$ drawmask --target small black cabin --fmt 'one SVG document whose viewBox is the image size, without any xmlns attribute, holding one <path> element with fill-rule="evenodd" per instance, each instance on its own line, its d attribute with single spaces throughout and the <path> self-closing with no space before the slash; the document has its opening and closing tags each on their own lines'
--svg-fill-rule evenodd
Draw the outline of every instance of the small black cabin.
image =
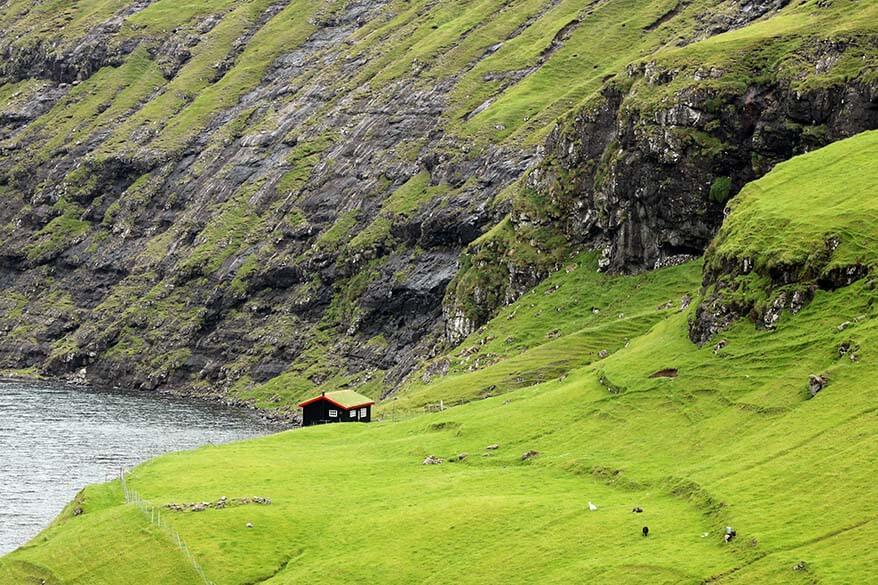
<svg viewBox="0 0 878 585">
<path fill-rule="evenodd" d="M 320 395 L 299 404 L 303 411 L 303 426 L 326 423 L 339 422 L 369 422 L 371 418 L 371 408 L 375 402 L 356 392 L 349 390 L 332 392 L 324 392 Z"/>
</svg>

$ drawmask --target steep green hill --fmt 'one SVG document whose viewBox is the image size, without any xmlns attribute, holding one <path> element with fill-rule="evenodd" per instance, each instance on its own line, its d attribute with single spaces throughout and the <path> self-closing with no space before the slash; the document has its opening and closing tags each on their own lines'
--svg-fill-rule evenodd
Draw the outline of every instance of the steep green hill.
<svg viewBox="0 0 878 585">
<path fill-rule="evenodd" d="M 593 272 L 594 255 L 579 256 L 534 292 L 527 294 L 468 339 L 455 354 L 381 408 L 385 422 L 300 429 L 252 441 L 165 456 L 135 469 L 126 485 L 157 506 L 259 496 L 272 501 L 195 512 L 161 509 L 162 523 L 178 531 L 209 579 L 216 583 L 508 583 L 512 582 L 705 583 L 871 583 L 878 556 L 871 538 L 878 512 L 875 439 L 878 429 L 875 378 L 878 373 L 878 292 L 873 274 L 878 224 L 869 221 L 878 182 L 878 132 L 869 132 L 790 161 L 745 188 L 703 262 L 704 286 L 699 289 L 697 261 L 639 276 L 607 276 Z M 119 483 L 88 487 L 61 517 L 31 544 L 0 560 L 0 581 L 16 583 L 198 583 L 192 567 L 148 517 L 123 500 Z M 824 266 L 856 264 L 867 268 L 827 287 L 817 272 L 795 273 L 788 282 L 762 281 L 765 298 L 816 280 L 811 295 L 767 325 L 754 314 L 728 320 L 722 332 L 700 347 L 690 340 L 690 330 L 724 277 L 737 278 L 728 259 L 746 257 L 755 275 L 783 261 L 796 263 L 820 252 L 826 236 L 839 238 Z M 418 414 L 420 404 L 438 401 L 457 405 L 440 412 Z M 722 542 L 726 525 L 738 531 L 732 543 Z M 440 465 L 422 465 L 427 454 L 445 459 Z M 814 396 L 809 390 L 809 376 L 822 378 Z"/>
<path fill-rule="evenodd" d="M 294 402 L 317 384 L 387 396 L 401 388 L 424 358 L 445 352 L 584 249 L 600 252 L 591 262 L 618 274 L 671 265 L 699 256 L 719 227 L 725 203 L 744 185 L 787 158 L 878 126 L 878 6 L 865 0 L 649 0 L 353 0 L 79 0 L 0 0 L 0 372 L 51 376 L 245 401 L 291 413 Z M 653 322 L 646 317 L 625 325 L 633 335 Z"/>
</svg>

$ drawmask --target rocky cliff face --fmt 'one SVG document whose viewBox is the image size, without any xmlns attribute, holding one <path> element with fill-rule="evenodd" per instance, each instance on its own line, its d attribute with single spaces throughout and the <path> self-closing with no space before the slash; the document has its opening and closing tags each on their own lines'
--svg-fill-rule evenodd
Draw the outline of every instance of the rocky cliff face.
<svg viewBox="0 0 878 585">
<path fill-rule="evenodd" d="M 745 184 L 764 174 L 780 161 L 878 126 L 878 84 L 854 82 L 800 91 L 774 83 L 751 85 L 732 91 L 693 88 L 679 93 L 668 107 L 647 110 L 628 106 L 625 97 L 612 89 L 607 92 L 605 105 L 594 113 L 577 118 L 566 132 L 554 132 L 547 146 L 547 162 L 529 177 L 529 188 L 545 193 L 557 186 L 564 190 L 557 197 L 571 203 L 560 218 L 572 240 L 603 249 L 603 266 L 609 270 L 636 271 L 650 269 L 700 255 L 722 222 L 724 205 Z M 672 82 L 673 73 L 654 69 L 648 65 L 628 72 L 631 79 L 648 85 Z"/>
<path fill-rule="evenodd" d="M 419 341 L 437 331 L 442 293 L 455 271 L 459 249 L 495 217 L 479 201 L 524 171 L 527 153 L 492 147 L 477 157 L 454 156 L 461 144 L 444 138 L 439 123 L 450 85 L 402 79 L 375 93 L 365 88 L 339 89 L 369 63 L 344 55 L 351 36 L 382 13 L 384 3 L 347 4 L 344 10 L 318 23 L 295 51 L 278 56 L 266 69 L 261 82 L 182 143 L 168 148 L 154 121 L 143 120 L 111 150 L 112 133 L 140 104 L 110 116 L 74 142 L 56 143 L 51 127 L 37 128 L 44 114 L 82 107 L 101 87 L 80 82 L 138 49 L 130 41 L 105 53 L 92 51 L 131 9 L 94 29 L 74 49 L 48 53 L 44 44 L 7 50 L 6 80 L 26 79 L 5 104 L 3 159 L 6 232 L 0 254 L 5 295 L 3 366 L 16 369 L 37 367 L 54 376 L 82 372 L 89 381 L 147 388 L 198 386 L 223 392 L 236 382 L 261 383 L 287 371 L 298 359 L 313 384 L 337 373 L 405 369 Z M 209 17 L 167 38 L 140 40 L 151 45 L 142 62 L 172 81 L 188 55 L 178 47 L 207 43 L 219 19 Z M 209 69 L 231 68 L 258 29 L 277 15 L 286 3 L 272 4 L 233 42 L 232 52 Z M 407 197 L 388 211 L 385 196 L 407 185 Z M 147 100 L 160 100 L 170 88 L 158 86 L 146 90 Z M 99 116 L 113 107 L 117 94 L 94 106 Z M 427 188 L 445 196 L 422 205 Z M 36 150 L 45 158 L 33 165 Z M 310 351 L 315 359 L 299 360 Z"/>
<path fill-rule="evenodd" d="M 551 271 L 560 269 L 566 252 L 586 248 L 601 250 L 600 269 L 617 272 L 637 272 L 680 263 L 701 255 L 723 222 L 725 206 L 746 183 L 764 175 L 781 161 L 878 126 L 878 85 L 870 74 L 810 84 L 801 81 L 816 72 L 818 76 L 843 59 L 863 59 L 864 46 L 875 48 L 875 38 L 852 42 L 813 42 L 804 44 L 787 59 L 798 61 L 796 76 L 767 75 L 750 65 L 742 72 L 735 62 L 709 67 L 679 61 L 646 61 L 632 66 L 606 86 L 598 100 L 557 127 L 548 137 L 541 162 L 528 174 L 513 205 L 504 236 L 480 242 L 467 252 L 479 265 L 474 274 L 462 274 L 447 301 L 458 320 L 449 322 L 448 337 L 461 340 L 490 315 L 495 305 L 513 301 Z M 722 266 L 704 277 L 711 282 L 727 273 Z M 540 262 L 517 260 L 534 251 L 539 251 Z M 709 333 L 695 335 L 703 341 Z"/>
<path fill-rule="evenodd" d="M 500 2 L 463 11 L 444 3 L 234 1 L 193 3 L 187 9 L 168 11 L 165 0 L 70 7 L 64 12 L 0 4 L 0 51 L 5 57 L 0 77 L 0 367 L 151 389 L 183 389 L 281 407 L 315 384 L 364 387 L 375 394 L 391 390 L 427 354 L 468 334 L 500 306 L 529 289 L 576 247 L 600 247 L 606 270 L 642 270 L 700 253 L 721 222 L 723 205 L 743 184 L 786 157 L 875 125 L 876 84 L 864 73 L 874 66 L 874 37 L 862 35 L 831 42 L 794 32 L 795 57 L 807 65 L 785 76 L 758 78 L 766 63 L 747 60 L 745 82 L 736 65 L 690 66 L 679 59 L 699 59 L 697 48 L 718 33 L 771 17 L 784 3 L 724 1 L 666 7 L 645 3 L 620 20 L 614 2 L 538 8 Z M 596 31 L 606 32 L 626 62 L 606 64 L 603 52 L 588 53 Z M 579 84 L 576 102 L 546 80 L 560 76 Z M 829 81 L 805 88 L 812 66 Z M 672 57 L 641 60 L 638 55 L 664 51 Z M 582 82 L 583 69 L 599 72 Z M 556 118 L 571 111 L 554 131 Z"/>
</svg>

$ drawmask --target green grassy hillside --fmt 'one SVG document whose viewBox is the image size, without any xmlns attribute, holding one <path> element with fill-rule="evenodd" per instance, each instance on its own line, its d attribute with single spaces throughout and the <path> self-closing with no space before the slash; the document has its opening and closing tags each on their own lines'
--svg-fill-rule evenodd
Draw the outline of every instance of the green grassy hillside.
<svg viewBox="0 0 878 585">
<path fill-rule="evenodd" d="M 730 203 L 733 213 L 724 224 L 708 254 L 715 265 L 739 258 L 752 258 L 755 269 L 770 271 L 786 266 L 802 266 L 818 277 L 837 268 L 857 264 L 874 267 L 878 261 L 878 198 L 874 197 L 878 184 L 873 170 L 878 156 L 878 143 L 870 133 L 857 140 L 842 141 L 779 165 L 770 175 L 746 188 Z M 775 229 L 764 229 L 769 224 Z"/>
<path fill-rule="evenodd" d="M 875 486 L 878 376 L 878 290 L 869 276 L 837 290 L 817 290 L 812 301 L 795 315 L 785 313 L 773 332 L 740 319 L 714 343 L 699 348 L 688 339 L 689 320 L 699 299 L 681 310 L 681 294 L 697 295 L 699 262 L 635 277 L 597 275 L 586 255 L 475 334 L 449 362 L 447 376 L 411 385 L 396 403 L 382 405 L 383 422 L 295 430 L 262 439 L 161 457 L 132 471 L 128 484 L 156 506 L 256 496 L 271 498 L 271 505 L 245 505 L 195 512 L 163 512 L 162 518 L 182 535 L 210 580 L 218 584 L 271 583 L 869 583 L 878 557 L 872 538 L 878 513 L 878 490 Z M 2 583 L 197 583 L 191 567 L 143 513 L 123 502 L 118 482 L 89 487 L 55 523 L 29 545 L 0 560 Z M 760 254 L 794 254 L 809 247 L 802 234 L 820 204 L 834 203 L 830 230 L 858 241 L 859 259 L 872 265 L 875 228 L 860 221 L 876 194 L 878 133 L 874 131 L 791 161 L 746 189 L 716 247 L 731 246 L 745 226 L 773 244 L 747 250 L 758 263 Z M 830 383 L 812 399 L 806 389 L 810 374 L 825 374 Z M 460 404 L 442 412 L 417 414 L 419 405 L 437 400 Z M 496 362 L 470 371 L 464 359 L 487 351 Z M 546 371 L 544 382 L 517 382 L 509 371 L 527 372 Z M 474 400 L 489 381 L 500 395 Z M 728 545 L 721 536 L 727 524 L 739 535 Z M 422 465 L 427 454 L 446 459 L 441 465 Z M 518 338 L 503 346 L 502 335 Z M 762 206 L 773 213 L 751 214 Z"/>
</svg>

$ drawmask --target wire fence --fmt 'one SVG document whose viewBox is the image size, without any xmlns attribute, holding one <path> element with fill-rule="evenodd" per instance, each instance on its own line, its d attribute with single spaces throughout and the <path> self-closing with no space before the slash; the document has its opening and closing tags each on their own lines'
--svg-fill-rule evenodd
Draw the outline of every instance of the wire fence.
<svg viewBox="0 0 878 585">
<path fill-rule="evenodd" d="M 188 546 L 177 531 L 162 516 L 161 509 L 141 497 L 139 493 L 127 485 L 126 472 L 123 468 L 119 473 L 119 478 L 126 503 L 135 505 L 149 520 L 152 524 L 160 529 L 163 533 L 179 550 L 201 580 L 206 585 L 215 585 L 208 578 L 203 569 L 197 561 Z"/>
</svg>

